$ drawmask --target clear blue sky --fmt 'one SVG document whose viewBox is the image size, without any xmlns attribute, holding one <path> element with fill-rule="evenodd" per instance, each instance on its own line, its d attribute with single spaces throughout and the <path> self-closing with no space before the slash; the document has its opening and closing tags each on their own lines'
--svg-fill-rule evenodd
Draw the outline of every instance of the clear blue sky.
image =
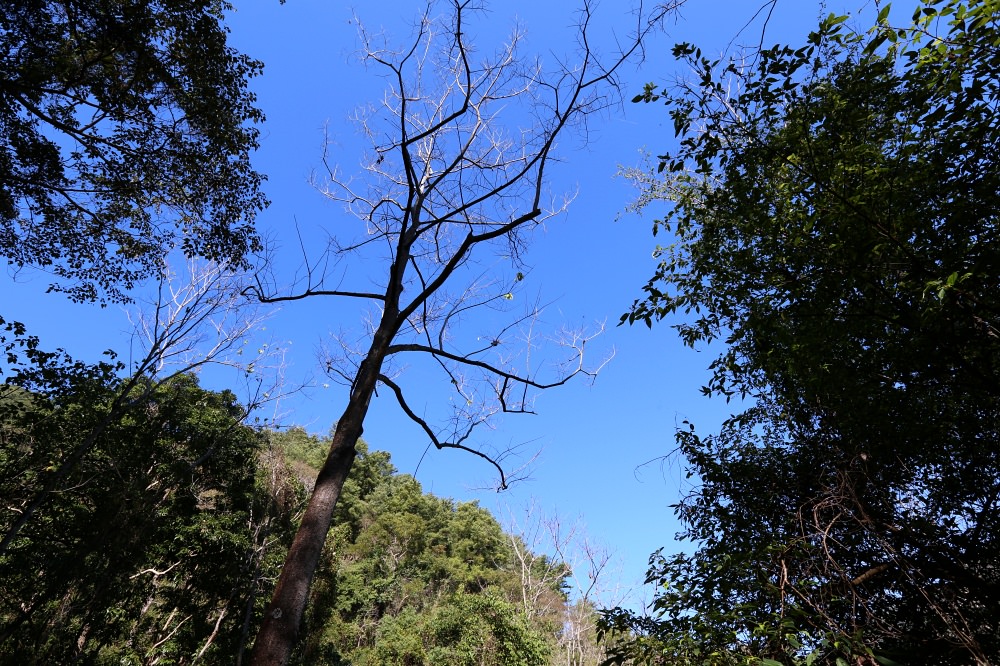
<svg viewBox="0 0 1000 666">
<path fill-rule="evenodd" d="M 418 479 L 429 491 L 461 500 L 477 500 L 487 508 L 520 507 L 532 500 L 572 522 L 580 517 L 593 537 L 608 544 L 624 561 L 624 584 L 640 582 L 650 553 L 661 546 L 672 548 L 677 527 L 670 508 L 683 489 L 683 473 L 678 460 L 658 460 L 672 449 L 674 428 L 686 419 L 708 432 L 730 413 L 724 400 L 706 400 L 699 394 L 715 351 L 684 349 L 666 322 L 653 328 L 615 326 L 654 269 L 651 217 L 620 216 L 635 193 L 627 182 L 614 178 L 619 165 L 637 166 L 643 149 L 654 154 L 669 148 L 674 137 L 665 108 L 627 103 L 646 81 L 662 82 L 679 73 L 668 52 L 676 41 L 694 42 L 710 53 L 760 40 L 761 20 L 740 34 L 759 6 L 758 0 L 688 0 L 677 21 L 648 45 L 646 63 L 625 69 L 625 104 L 593 120 L 587 145 L 567 139 L 552 175 L 552 192 L 578 192 L 569 212 L 535 235 L 526 261 L 532 266 L 526 290 L 551 303 L 544 319 L 550 325 L 589 325 L 606 320 L 608 332 L 596 342 L 598 353 L 616 352 L 593 386 L 583 381 L 544 393 L 537 401 L 538 415 L 507 418 L 483 440 L 498 447 L 525 442 L 526 454 L 538 453 L 530 478 L 501 494 L 479 489 L 494 482 L 491 469 L 469 455 L 454 451 L 430 451 L 419 468 Z M 350 3 L 325 0 L 243 0 L 229 21 L 233 46 L 265 62 L 265 73 L 251 84 L 267 117 L 255 166 L 269 176 L 266 190 L 273 204 L 260 218 L 261 230 L 276 243 L 278 277 L 299 262 L 295 223 L 306 233 L 354 221 L 307 184 L 310 174 L 319 167 L 325 126 L 334 142 L 335 160 L 349 173 L 356 171 L 363 144 L 347 117 L 360 105 L 377 101 L 384 82 L 358 64 L 356 32 Z M 360 327 L 361 309 L 317 301 L 287 304 L 268 322 L 268 333 L 287 348 L 288 382 L 314 381 L 315 387 L 282 403 L 282 422 L 325 433 L 345 405 L 346 390 L 336 385 L 323 389 L 315 352 L 331 331 Z M 62 346 L 91 361 L 105 348 L 126 345 L 128 322 L 117 308 L 74 307 L 55 296 L 40 297 L 46 278 L 23 273 L 5 285 L 5 316 L 25 322 L 47 347 Z M 492 3 L 488 17 L 477 17 L 470 33 L 488 40 L 508 31 L 515 17 L 528 32 L 524 53 L 548 58 L 570 55 L 576 0 L 512 0 Z M 373 403 L 364 434 L 371 447 L 390 451 L 400 472 L 413 473 L 428 443 L 386 392 Z M 801 44 L 821 11 L 815 0 L 778 0 L 764 42 Z M 409 36 L 407 26 L 424 5 L 420 0 L 384 0 L 354 5 L 370 29 L 382 26 L 401 43 Z M 598 5 L 594 27 L 599 36 L 627 30 L 626 0 L 606 0 Z M 828 3 L 827 11 L 859 8 L 864 1 Z M 421 398 L 410 395 L 411 405 L 422 407 Z"/>
</svg>

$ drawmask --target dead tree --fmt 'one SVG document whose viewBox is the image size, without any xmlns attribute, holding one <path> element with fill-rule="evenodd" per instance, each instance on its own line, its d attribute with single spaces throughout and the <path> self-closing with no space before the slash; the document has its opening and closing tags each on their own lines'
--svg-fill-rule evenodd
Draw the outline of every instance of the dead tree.
<svg viewBox="0 0 1000 666">
<path fill-rule="evenodd" d="M 512 555 L 512 566 L 520 576 L 520 607 L 525 617 L 532 619 L 540 616 L 556 622 L 559 627 L 556 652 L 550 662 L 574 666 L 600 663 L 606 655 L 596 639 L 597 608 L 618 607 L 627 602 L 631 592 L 621 587 L 621 560 L 607 546 L 592 538 L 580 521 L 570 522 L 554 512 L 548 514 L 533 502 L 525 506 L 519 517 L 509 508 L 504 525 Z"/>
<path fill-rule="evenodd" d="M 531 412 L 533 393 L 597 371 L 584 356 L 588 335 L 571 333 L 557 340 L 569 354 L 558 367 L 536 367 L 531 356 L 539 308 L 532 307 L 497 326 L 487 336 L 461 337 L 457 325 L 474 312 L 507 311 L 524 276 L 520 260 L 529 232 L 565 208 L 566 202 L 546 204 L 546 176 L 559 138 L 575 130 L 585 131 L 587 118 L 618 102 L 617 72 L 624 63 L 641 55 L 642 41 L 659 26 L 670 9 L 661 3 L 652 12 L 636 8 L 634 29 L 610 59 L 598 58 L 592 43 L 591 4 L 585 1 L 579 15 L 577 64 L 551 71 L 519 54 L 522 34 L 516 30 L 494 54 L 484 58 L 467 43 L 466 21 L 483 8 L 477 0 L 451 0 L 447 17 L 438 17 L 430 3 L 406 49 L 390 50 L 379 37 L 360 29 L 363 61 L 386 75 L 388 86 L 380 105 L 356 117 L 373 148 L 363 163 L 364 177 L 354 182 L 329 162 L 325 195 L 345 205 L 362 230 L 355 238 L 333 229 L 328 254 L 307 264 L 299 288 L 279 294 L 262 278 L 253 293 L 263 302 L 275 302 L 324 297 L 358 299 L 374 306 L 367 330 L 360 344 L 341 338 L 325 363 L 329 374 L 349 387 L 348 399 L 255 642 L 250 664 L 286 664 L 295 645 L 310 586 L 341 490 L 350 470 L 371 398 L 380 384 L 437 448 L 461 449 L 490 462 L 498 471 L 500 488 L 510 480 L 499 455 L 478 447 L 472 437 L 478 427 L 490 423 L 494 414 Z M 394 369 L 413 355 L 422 355 L 438 367 L 452 390 L 455 410 L 444 428 L 436 428 L 408 398 Z M 369 278 L 371 265 L 385 266 L 378 287 L 354 287 L 344 282 L 357 273 Z M 359 260 L 351 274 L 340 268 L 351 257 Z M 514 342 L 521 344 L 522 354 L 511 350 Z"/>
</svg>

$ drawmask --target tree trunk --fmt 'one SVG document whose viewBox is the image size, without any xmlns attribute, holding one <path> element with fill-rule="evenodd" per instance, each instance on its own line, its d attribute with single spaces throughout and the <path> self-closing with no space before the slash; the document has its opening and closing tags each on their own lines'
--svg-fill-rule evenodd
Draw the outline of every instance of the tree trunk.
<svg viewBox="0 0 1000 666">
<path fill-rule="evenodd" d="M 314 573 L 318 566 L 337 502 L 356 456 L 356 443 L 362 435 L 363 424 L 392 333 L 390 326 L 384 324 L 376 334 L 370 352 L 359 368 L 349 402 L 337 425 L 327 458 L 318 476 L 307 507 L 288 553 L 249 659 L 250 666 L 286 666 L 296 644 Z"/>
<path fill-rule="evenodd" d="M 257 636 L 249 661 L 250 666 L 283 666 L 287 664 L 296 642 L 314 572 L 318 566 L 335 507 L 356 455 L 355 442 L 360 438 L 363 413 L 359 417 L 339 422 L 329 454 L 316 480 L 316 484 L 298 530 L 291 546 Z M 353 404 L 349 404 L 344 417 L 350 416 Z"/>
</svg>

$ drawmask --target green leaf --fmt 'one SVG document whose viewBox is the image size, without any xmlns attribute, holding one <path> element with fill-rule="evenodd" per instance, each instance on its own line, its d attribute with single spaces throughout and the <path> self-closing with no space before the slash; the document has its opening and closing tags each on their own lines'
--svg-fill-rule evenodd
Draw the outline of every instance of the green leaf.
<svg viewBox="0 0 1000 666">
<path fill-rule="evenodd" d="M 880 655 L 874 655 L 874 659 L 883 666 L 901 666 L 903 665 L 887 657 Z"/>
</svg>

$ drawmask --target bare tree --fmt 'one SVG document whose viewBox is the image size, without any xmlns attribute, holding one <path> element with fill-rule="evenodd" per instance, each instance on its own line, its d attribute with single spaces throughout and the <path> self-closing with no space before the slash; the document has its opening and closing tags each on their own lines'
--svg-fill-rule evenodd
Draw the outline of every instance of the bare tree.
<svg viewBox="0 0 1000 666">
<path fill-rule="evenodd" d="M 385 74 L 388 84 L 382 103 L 356 116 L 372 147 L 363 164 L 365 177 L 354 182 L 327 160 L 326 196 L 341 203 L 361 222 L 358 237 L 330 229 L 330 250 L 319 259 L 307 259 L 301 281 L 293 291 L 279 292 L 263 276 L 253 292 L 264 303 L 325 296 L 355 299 L 374 305 L 366 334 L 357 342 L 340 335 L 326 357 L 328 374 L 349 386 L 348 400 L 256 639 L 251 664 L 286 664 L 296 641 L 308 594 L 341 489 L 349 473 L 371 398 L 381 384 L 437 448 L 457 448 L 484 459 L 497 470 L 501 489 L 511 480 L 502 460 L 508 452 L 483 450 L 472 437 L 498 413 L 531 413 L 533 394 L 597 372 L 585 352 L 592 335 L 573 331 L 554 338 L 566 353 L 555 367 L 537 362 L 539 306 L 511 315 L 514 295 L 524 276 L 521 260 L 529 232 L 564 209 L 568 201 L 546 202 L 546 175 L 559 137 L 577 129 L 585 135 L 587 118 L 619 102 L 616 73 L 625 62 L 640 56 L 643 40 L 660 25 L 672 7 L 636 8 L 633 29 L 609 59 L 599 58 L 592 42 L 592 5 L 585 0 L 579 15 L 577 64 L 547 72 L 540 62 L 519 55 L 522 33 L 516 30 L 494 54 L 481 57 L 467 40 L 467 19 L 483 8 L 477 0 L 451 0 L 447 15 L 438 17 L 431 2 L 415 27 L 414 37 L 402 51 L 389 48 L 381 37 L 360 29 L 363 62 Z M 442 372 L 455 409 L 439 428 L 407 396 L 397 373 L 402 364 L 423 356 Z M 474 312 L 496 326 L 487 335 L 462 335 L 457 326 Z M 344 286 L 358 274 L 379 286 Z M 349 274 L 340 262 L 352 257 L 359 259 Z M 371 266 L 383 267 L 385 274 L 371 278 Z M 495 311 L 512 317 L 496 325 Z"/>
<path fill-rule="evenodd" d="M 559 625 L 558 651 L 551 662 L 573 666 L 586 666 L 600 664 L 606 655 L 596 639 L 597 608 L 614 607 L 626 602 L 631 592 L 621 586 L 621 562 L 608 547 L 588 535 L 581 521 L 569 522 L 556 513 L 545 513 L 532 501 L 518 516 L 508 509 L 505 527 L 513 555 L 513 565 L 520 578 L 521 610 L 525 617 L 532 619 L 540 616 Z"/>
</svg>

